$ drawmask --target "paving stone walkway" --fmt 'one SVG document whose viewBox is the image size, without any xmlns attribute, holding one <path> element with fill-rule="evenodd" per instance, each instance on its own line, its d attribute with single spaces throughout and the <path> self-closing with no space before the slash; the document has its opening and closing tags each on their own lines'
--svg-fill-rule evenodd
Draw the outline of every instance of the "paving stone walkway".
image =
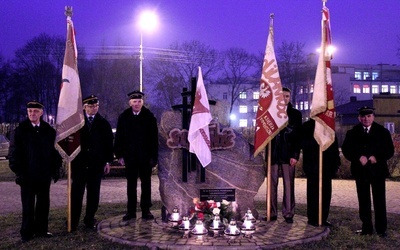
<svg viewBox="0 0 400 250">
<path fill-rule="evenodd" d="M 171 224 L 162 222 L 160 218 L 160 212 L 154 212 L 155 218 L 153 221 L 141 220 L 139 212 L 136 218 L 126 222 L 122 221 L 122 216 L 113 217 L 102 221 L 98 226 L 98 231 L 100 235 L 110 240 L 132 246 L 144 246 L 153 249 L 168 249 L 172 250 L 193 249 L 272 249 L 280 247 L 289 247 L 301 243 L 321 240 L 329 234 L 329 228 L 325 227 L 314 227 L 307 224 L 307 219 L 303 216 L 297 216 L 293 224 L 287 224 L 282 218 L 272 222 L 258 221 L 255 223 L 256 229 L 253 234 L 246 234 L 241 233 L 233 236 L 227 235 L 222 231 L 217 231 L 209 230 L 207 234 L 203 235 L 195 235 L 177 228 L 171 227 Z"/>
</svg>

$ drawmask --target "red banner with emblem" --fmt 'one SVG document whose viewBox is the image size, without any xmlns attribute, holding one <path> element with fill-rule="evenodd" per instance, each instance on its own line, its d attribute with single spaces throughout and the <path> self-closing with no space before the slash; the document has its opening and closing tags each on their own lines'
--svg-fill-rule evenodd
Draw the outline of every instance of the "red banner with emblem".
<svg viewBox="0 0 400 250">
<path fill-rule="evenodd" d="M 277 63 L 274 50 L 274 36 L 272 18 L 271 21 L 264 59 L 260 84 L 260 90 L 256 120 L 255 143 L 254 142 L 255 149 L 254 156 L 257 156 L 275 136 L 278 132 L 286 126 L 288 121 L 288 117 L 286 111 L 286 106 L 283 98 L 282 87 Z"/>
</svg>

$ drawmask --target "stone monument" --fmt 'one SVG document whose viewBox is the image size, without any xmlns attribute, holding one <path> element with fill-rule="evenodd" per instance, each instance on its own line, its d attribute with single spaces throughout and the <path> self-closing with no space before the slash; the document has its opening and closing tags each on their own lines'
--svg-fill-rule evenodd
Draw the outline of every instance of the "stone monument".
<svg viewBox="0 0 400 250">
<path fill-rule="evenodd" d="M 253 155 L 251 145 L 239 134 L 230 129 L 220 128 L 220 124 L 216 123 L 210 124 L 210 136 L 220 136 L 224 141 L 218 141 L 220 147 L 212 148 L 212 161 L 205 169 L 205 181 L 201 182 L 199 176 L 201 166 L 198 162 L 196 170 L 187 172 L 187 182 L 182 182 L 182 147 L 187 146 L 187 131 L 182 129 L 182 116 L 180 111 L 167 111 L 162 116 L 159 129 L 159 156 L 158 175 L 160 182 L 160 194 L 162 202 L 168 213 L 171 213 L 176 206 L 182 215 L 188 215 L 190 208 L 194 206 L 193 199 L 200 197 L 200 190 L 214 189 L 212 190 L 225 189 L 234 190 L 235 196 L 235 214 L 238 219 L 243 217 L 247 209 L 251 209 L 254 216 L 258 218 L 258 213 L 255 207 L 254 198 L 265 179 L 265 165 L 262 156 L 254 158 Z M 226 142 L 231 139 L 233 143 Z"/>
</svg>

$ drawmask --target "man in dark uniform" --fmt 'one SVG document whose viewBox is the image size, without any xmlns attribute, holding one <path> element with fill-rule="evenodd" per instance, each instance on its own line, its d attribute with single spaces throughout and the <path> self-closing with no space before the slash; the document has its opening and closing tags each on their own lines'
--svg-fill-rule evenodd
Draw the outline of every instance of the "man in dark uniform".
<svg viewBox="0 0 400 250">
<path fill-rule="evenodd" d="M 123 219 L 124 221 L 136 218 L 137 190 L 137 179 L 140 178 L 141 182 L 141 194 L 140 205 L 143 219 L 152 219 L 155 217 L 150 213 L 151 201 L 151 177 L 152 169 L 156 164 L 158 160 L 158 131 L 156 118 L 150 110 L 143 106 L 143 93 L 139 91 L 134 91 L 128 94 L 130 108 L 127 109 L 119 116 L 115 138 L 114 151 L 116 156 L 121 164 L 125 165 L 127 181 L 127 198 L 128 196 L 127 212 Z"/>
<path fill-rule="evenodd" d="M 359 109 L 359 114 L 358 118 L 360 122 L 347 132 L 342 147 L 342 151 L 344 155 L 351 163 L 351 172 L 356 182 L 357 191 L 359 206 L 359 215 L 362 222 L 362 229 L 356 232 L 362 235 L 371 235 L 373 232 L 373 228 L 371 210 L 371 196 L 370 191 L 372 187 L 372 192 L 375 216 L 375 227 L 377 234 L 381 237 L 386 237 L 387 224 L 385 180 L 389 174 L 387 162 L 394 154 L 394 145 L 389 131 L 381 125 L 374 121 L 374 108 L 365 106 Z"/>
<path fill-rule="evenodd" d="M 283 179 L 283 188 L 284 186 L 283 194 L 282 215 L 287 223 L 293 223 L 295 207 L 294 178 L 295 180 L 295 166 L 299 158 L 300 152 L 300 133 L 302 122 L 302 117 L 301 112 L 294 108 L 290 102 L 291 92 L 289 88 L 283 88 L 283 96 L 287 109 L 286 109 L 289 120 L 288 121 L 288 125 L 277 134 L 271 142 L 271 195 L 270 199 L 271 203 L 271 221 L 276 220 L 277 218 L 277 198 L 279 174 L 279 169 L 281 170 Z"/>
<path fill-rule="evenodd" d="M 43 111 L 44 105 L 36 101 L 27 102 L 27 107 L 28 119 L 20 123 L 15 130 L 11 143 L 9 151 L 9 166 L 17 177 L 16 182 L 21 188 L 22 214 L 22 223 L 20 231 L 23 243 L 29 240 L 33 237 L 50 237 L 53 235 L 48 232 L 48 219 L 50 204 L 50 191 L 51 177 L 56 183 L 59 178 L 59 170 L 62 164 L 62 158 L 54 147 L 56 133 L 54 129 L 47 123 L 42 120 Z"/>
<path fill-rule="evenodd" d="M 80 129 L 81 151 L 71 163 L 72 180 L 71 195 L 71 230 L 75 231 L 79 223 L 82 207 L 82 202 L 86 186 L 87 193 L 86 206 L 86 213 L 84 219 L 84 223 L 87 228 L 92 228 L 96 226 L 95 214 L 98 208 L 100 195 L 101 180 L 104 174 L 108 174 L 110 170 L 110 163 L 113 159 L 113 135 L 111 127 L 108 121 L 101 116 L 98 112 L 99 108 L 99 101 L 96 96 L 91 95 L 83 100 L 83 106 L 85 117 L 85 125 Z"/>
<path fill-rule="evenodd" d="M 319 145 L 314 137 L 315 124 L 315 120 L 311 119 L 302 124 L 302 137 L 301 144 L 303 155 L 303 169 L 307 177 L 307 210 L 308 224 L 315 226 L 319 226 L 319 168 Z M 337 137 L 335 140 L 323 153 L 322 180 L 322 225 L 327 226 L 332 226 L 327 220 L 329 214 L 332 191 L 332 179 L 336 174 L 338 168 L 341 164 L 339 153 Z"/>
</svg>

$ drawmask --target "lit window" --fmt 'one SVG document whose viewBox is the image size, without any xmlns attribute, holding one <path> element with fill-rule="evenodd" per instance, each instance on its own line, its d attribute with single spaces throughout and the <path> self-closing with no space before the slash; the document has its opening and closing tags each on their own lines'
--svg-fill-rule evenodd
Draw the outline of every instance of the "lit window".
<svg viewBox="0 0 400 250">
<path fill-rule="evenodd" d="M 386 93 L 389 91 L 388 86 L 389 85 L 382 85 L 381 88 L 381 92 Z"/>
<path fill-rule="evenodd" d="M 362 79 L 362 75 L 361 72 L 355 72 L 354 77 L 356 80 L 361 80 Z"/>
<path fill-rule="evenodd" d="M 247 99 L 247 93 L 245 92 L 240 92 L 239 97 L 241 99 Z"/>
<path fill-rule="evenodd" d="M 239 122 L 239 127 L 247 127 L 247 119 L 240 119 Z"/>
<path fill-rule="evenodd" d="M 370 76 L 369 72 L 363 72 L 363 80 L 368 80 L 368 79 Z"/>
<path fill-rule="evenodd" d="M 247 106 L 243 105 L 240 105 L 239 108 L 239 113 L 247 113 L 248 111 Z"/>
<path fill-rule="evenodd" d="M 299 110 L 303 110 L 304 109 L 303 102 L 301 100 Z"/>
<path fill-rule="evenodd" d="M 256 113 L 258 109 L 258 106 L 253 106 L 253 112 Z"/>
<path fill-rule="evenodd" d="M 372 85 L 372 94 L 378 94 L 379 92 L 379 86 L 377 85 Z"/>
<path fill-rule="evenodd" d="M 370 90 L 369 85 L 363 85 L 363 93 L 370 93 Z"/>
<path fill-rule="evenodd" d="M 304 110 L 308 110 L 309 108 L 309 106 L 308 101 L 305 101 L 304 104 Z"/>
<path fill-rule="evenodd" d="M 396 86 L 391 85 L 390 88 L 390 93 L 392 94 L 396 94 L 397 90 L 396 92 L 397 88 Z"/>
<path fill-rule="evenodd" d="M 303 94 L 303 87 L 300 87 L 299 94 Z"/>
<path fill-rule="evenodd" d="M 393 134 L 395 131 L 395 126 L 394 122 L 385 122 L 384 125 L 385 128 L 389 130 L 389 132 Z"/>
<path fill-rule="evenodd" d="M 223 95 L 223 100 L 227 100 L 228 95 L 227 92 L 224 92 Z"/>
<path fill-rule="evenodd" d="M 356 84 L 354 84 L 353 87 L 353 93 L 361 93 L 360 85 Z"/>
<path fill-rule="evenodd" d="M 253 99 L 259 99 L 259 92 L 257 91 L 258 92 L 253 92 Z"/>
<path fill-rule="evenodd" d="M 254 119 L 252 120 L 253 126 L 254 128 L 256 125 L 256 119 Z"/>
<path fill-rule="evenodd" d="M 378 72 L 372 72 L 372 80 L 376 80 L 379 76 Z"/>
<path fill-rule="evenodd" d="M 313 93 L 313 88 L 314 88 L 313 84 L 310 84 L 310 93 Z"/>
</svg>

